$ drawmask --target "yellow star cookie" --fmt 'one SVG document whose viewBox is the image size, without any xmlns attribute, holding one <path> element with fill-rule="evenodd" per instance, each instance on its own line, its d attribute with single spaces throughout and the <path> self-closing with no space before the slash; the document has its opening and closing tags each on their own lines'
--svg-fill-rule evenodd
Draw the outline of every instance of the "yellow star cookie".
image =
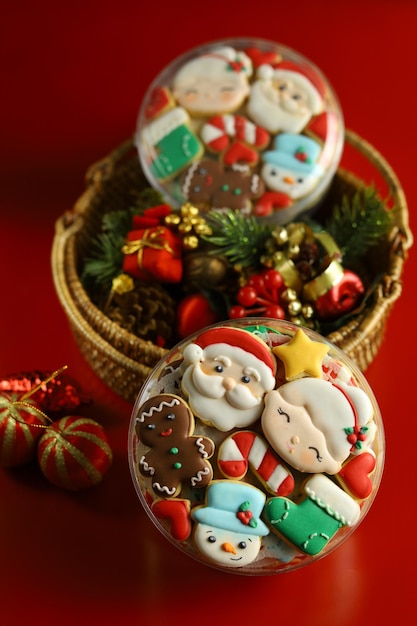
<svg viewBox="0 0 417 626">
<path fill-rule="evenodd" d="M 286 380 L 288 381 L 296 378 L 301 375 L 305 374 L 319 378 L 322 376 L 322 360 L 329 350 L 329 346 L 309 339 L 301 329 L 297 331 L 289 342 L 273 348 L 273 353 L 284 363 Z"/>
</svg>

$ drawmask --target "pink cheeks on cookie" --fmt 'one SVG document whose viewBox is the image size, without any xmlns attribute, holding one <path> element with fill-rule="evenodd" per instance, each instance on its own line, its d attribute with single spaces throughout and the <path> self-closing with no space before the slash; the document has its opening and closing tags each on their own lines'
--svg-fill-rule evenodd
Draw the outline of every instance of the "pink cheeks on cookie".
<svg viewBox="0 0 417 626">
<path fill-rule="evenodd" d="M 324 434 L 313 425 L 306 409 L 301 406 L 294 406 L 285 401 L 278 390 L 267 394 L 265 401 L 265 407 L 262 417 L 262 426 L 264 434 L 273 448 L 288 464 L 302 472 L 318 473 L 323 472 L 334 474 L 340 469 L 340 464 L 332 458 L 328 451 Z"/>
<path fill-rule="evenodd" d="M 342 383 L 334 384 L 326 380 L 314 378 L 299 378 L 283 385 L 278 389 L 267 394 L 265 398 L 265 407 L 261 420 L 264 433 L 272 447 L 291 465 L 304 472 L 324 472 L 335 475 L 340 469 L 343 462 L 352 454 L 358 454 L 364 451 L 372 442 L 375 436 L 376 426 L 373 417 L 373 409 L 369 398 L 363 390 Z"/>
<path fill-rule="evenodd" d="M 194 58 L 183 65 L 174 77 L 173 84 L 173 94 L 177 102 L 195 117 L 211 115 L 218 113 L 229 113 L 238 109 L 249 94 L 249 85 L 248 80 L 252 73 L 252 64 L 249 58 L 244 52 L 240 52 L 229 46 L 225 46 Z"/>
</svg>

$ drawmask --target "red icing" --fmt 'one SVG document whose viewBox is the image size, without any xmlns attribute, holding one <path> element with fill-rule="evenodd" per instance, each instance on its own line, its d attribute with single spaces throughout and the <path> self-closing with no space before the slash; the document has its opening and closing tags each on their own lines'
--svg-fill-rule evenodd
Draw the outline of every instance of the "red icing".
<svg viewBox="0 0 417 626">
<path fill-rule="evenodd" d="M 243 524 L 248 525 L 253 516 L 252 512 L 248 510 L 249 511 L 239 511 L 237 514 L 238 519 L 243 523 Z"/>
<path fill-rule="evenodd" d="M 250 47 L 245 50 L 245 52 L 250 59 L 251 59 L 254 66 L 256 68 L 264 64 L 275 65 L 280 61 L 280 57 L 277 53 L 270 51 L 262 51 L 254 47 Z"/>
<path fill-rule="evenodd" d="M 150 101 L 146 107 L 145 112 L 145 116 L 147 119 L 151 119 L 155 118 L 158 114 L 165 110 L 171 102 L 169 93 L 166 87 L 156 87 L 151 94 Z"/>
<path fill-rule="evenodd" d="M 218 464 L 222 472 L 229 478 L 234 478 L 238 479 L 244 476 L 248 469 L 248 461 L 225 461 L 219 460 Z"/>
<path fill-rule="evenodd" d="M 256 151 L 245 144 L 239 141 L 234 141 L 231 145 L 226 151 L 223 155 L 223 161 L 225 165 L 230 166 L 242 161 L 251 165 L 255 165 L 258 161 L 259 156 Z"/>
<path fill-rule="evenodd" d="M 152 511 L 157 518 L 162 519 L 167 519 L 170 523 L 170 532 L 172 537 L 177 540 L 180 541 L 186 540 L 189 536 L 191 531 L 190 512 L 190 503 L 188 500 L 178 499 L 168 499 L 166 500 L 156 500 L 152 506 Z"/>
<path fill-rule="evenodd" d="M 372 483 L 369 476 L 375 468 L 376 460 L 373 454 L 365 452 L 354 457 L 344 465 L 338 474 L 337 477 L 341 479 L 352 495 L 360 499 L 363 499 L 369 496 L 372 491 Z"/>
<path fill-rule="evenodd" d="M 328 116 L 327 112 L 324 112 L 312 118 L 308 125 L 306 130 L 314 134 L 318 138 L 324 142 L 326 140 L 328 129 Z"/>
<path fill-rule="evenodd" d="M 281 209 L 286 208 L 292 205 L 292 201 L 290 197 L 286 194 L 282 192 L 265 192 L 261 197 L 256 203 L 254 212 L 256 216 L 265 216 L 269 215 L 275 211 Z"/>
</svg>

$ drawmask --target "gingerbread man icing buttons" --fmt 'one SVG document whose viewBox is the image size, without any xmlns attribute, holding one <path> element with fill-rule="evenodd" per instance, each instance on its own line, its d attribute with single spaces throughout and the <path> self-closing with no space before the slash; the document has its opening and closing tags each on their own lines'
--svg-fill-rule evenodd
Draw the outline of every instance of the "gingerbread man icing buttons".
<svg viewBox="0 0 417 626">
<path fill-rule="evenodd" d="M 167 394 L 162 394 L 151 398 L 141 406 L 136 419 L 136 431 L 142 443 L 150 449 L 141 456 L 139 463 L 139 469 L 143 475 L 150 477 L 152 489 L 159 495 L 171 497 L 178 494 L 184 481 L 196 488 L 207 487 L 213 476 L 212 468 L 208 460 L 212 456 L 214 449 L 213 442 L 206 437 L 192 435 L 194 424 L 193 416 L 187 405 L 181 398 Z"/>
<path fill-rule="evenodd" d="M 227 321 L 195 332 L 177 345 L 158 363 L 138 394 L 129 429 L 129 464 L 135 489 L 147 514 L 164 537 L 187 555 L 207 565 L 230 573 L 252 575 L 286 572 L 309 564 L 329 553 L 350 537 L 369 510 L 376 496 L 383 473 L 385 446 L 383 423 L 377 402 L 364 376 L 345 354 L 318 334 L 285 321 L 265 318 L 247 318 Z"/>
<path fill-rule="evenodd" d="M 188 51 L 171 62 L 154 80 L 147 90 L 139 111 L 135 141 L 142 168 L 151 185 L 160 191 L 174 208 L 180 208 L 184 202 L 192 201 L 203 211 L 227 209 L 236 210 L 278 223 L 287 223 L 303 212 L 314 210 L 328 189 L 341 157 L 344 139 L 344 124 L 340 104 L 328 80 L 317 66 L 297 52 L 279 43 L 251 38 L 236 38 L 223 41 L 214 41 Z M 208 189 L 204 187 L 203 180 L 192 179 L 201 162 L 209 173 Z"/>
</svg>

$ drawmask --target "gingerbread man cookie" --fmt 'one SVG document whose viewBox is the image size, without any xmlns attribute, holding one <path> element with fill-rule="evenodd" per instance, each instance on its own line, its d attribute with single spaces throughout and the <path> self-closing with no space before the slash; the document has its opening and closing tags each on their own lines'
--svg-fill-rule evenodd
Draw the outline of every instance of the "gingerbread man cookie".
<svg viewBox="0 0 417 626">
<path fill-rule="evenodd" d="M 181 189 L 185 199 L 196 204 L 202 211 L 228 209 L 250 212 L 251 206 L 251 201 L 261 196 L 264 190 L 264 185 L 258 174 L 246 171 L 246 167 L 241 170 L 236 167 L 226 168 L 216 161 L 209 159 L 194 162 L 184 173 L 181 184 Z"/>
<path fill-rule="evenodd" d="M 186 402 L 177 396 L 169 394 L 161 394 L 150 398 L 140 407 L 136 419 L 136 433 L 142 443 L 150 449 L 142 455 L 138 463 L 140 473 L 151 478 L 152 488 L 157 495 L 165 497 L 173 497 L 179 493 L 184 482 L 194 488 L 206 487 L 210 482 L 213 476 L 213 471 L 208 459 L 214 454 L 214 443 L 207 437 L 192 435 L 194 428 L 194 417 Z"/>
</svg>

